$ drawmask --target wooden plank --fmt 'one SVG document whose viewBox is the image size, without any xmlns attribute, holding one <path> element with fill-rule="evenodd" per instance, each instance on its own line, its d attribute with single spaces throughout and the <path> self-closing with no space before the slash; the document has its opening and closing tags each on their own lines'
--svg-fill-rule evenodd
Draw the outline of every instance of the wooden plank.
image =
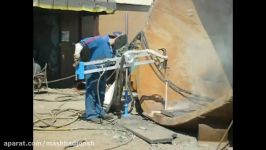
<svg viewBox="0 0 266 150">
<path fill-rule="evenodd" d="M 151 144 L 160 143 L 170 143 L 173 139 L 173 138 L 177 137 L 177 133 L 174 132 L 161 126 L 154 123 L 153 122 L 140 119 L 135 119 L 131 118 L 125 119 L 127 118 L 121 118 L 118 123 L 125 128 L 132 132 L 137 136 Z"/>
</svg>

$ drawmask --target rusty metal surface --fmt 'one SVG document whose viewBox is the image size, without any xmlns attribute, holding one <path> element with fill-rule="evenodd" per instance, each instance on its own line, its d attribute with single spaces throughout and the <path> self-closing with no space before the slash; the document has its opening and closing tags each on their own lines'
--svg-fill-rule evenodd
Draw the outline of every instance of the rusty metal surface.
<svg viewBox="0 0 266 150">
<path fill-rule="evenodd" d="M 156 0 L 151 10 L 148 22 L 143 30 L 150 48 L 153 49 L 166 48 L 168 57 L 169 57 L 168 64 L 169 69 L 163 75 L 168 79 L 172 81 L 175 85 L 193 93 L 211 98 L 215 101 L 200 103 L 200 100 L 192 100 L 186 97 L 170 88 L 168 88 L 168 109 L 184 110 L 188 108 L 197 110 L 196 111 L 185 113 L 183 115 L 171 118 L 160 113 L 160 111 L 164 109 L 165 83 L 161 81 L 155 73 L 158 70 L 154 70 L 155 66 L 141 66 L 136 69 L 132 76 L 133 85 L 136 89 L 138 93 L 142 109 L 148 117 L 162 125 L 173 126 L 183 123 L 185 123 L 201 115 L 221 107 L 228 101 L 233 94 L 231 86 L 225 74 L 218 56 L 212 43 L 199 18 L 193 3 L 191 0 Z M 154 97 L 155 94 L 157 97 L 161 97 L 161 99 L 153 98 L 143 100 L 142 97 Z"/>
</svg>

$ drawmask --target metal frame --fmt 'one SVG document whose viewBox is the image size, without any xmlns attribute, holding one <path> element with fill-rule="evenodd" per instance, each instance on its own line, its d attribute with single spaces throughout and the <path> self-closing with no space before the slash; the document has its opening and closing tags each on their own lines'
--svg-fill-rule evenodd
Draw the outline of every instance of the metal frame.
<svg viewBox="0 0 266 150">
<path fill-rule="evenodd" d="M 76 79 L 84 79 L 84 75 L 92 73 L 105 71 L 118 69 L 120 67 L 121 57 L 117 57 L 113 58 L 108 58 L 100 60 L 91 61 L 87 62 L 80 62 L 78 68 L 76 68 Z M 126 51 L 123 55 L 125 58 L 125 63 L 123 67 L 125 68 L 134 66 L 150 64 L 154 63 L 154 60 L 145 60 L 136 62 L 134 61 L 136 58 L 149 56 L 154 55 L 164 60 L 168 60 L 168 56 L 163 55 L 153 50 L 149 49 L 144 49 L 146 50 L 132 50 Z M 103 66 L 100 68 L 93 69 L 87 70 L 85 72 L 85 66 L 90 66 L 88 65 L 92 65 Z M 105 64 L 109 64 L 114 66 L 112 66 L 104 67 Z"/>
</svg>

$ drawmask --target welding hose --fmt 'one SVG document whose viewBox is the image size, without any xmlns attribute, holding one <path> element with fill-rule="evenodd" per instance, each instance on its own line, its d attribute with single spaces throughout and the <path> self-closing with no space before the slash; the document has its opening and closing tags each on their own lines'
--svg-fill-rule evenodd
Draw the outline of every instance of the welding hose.
<svg viewBox="0 0 266 150">
<path fill-rule="evenodd" d="M 131 113 L 134 107 L 135 101 L 134 97 L 133 97 L 131 84 L 129 78 L 130 75 L 129 74 L 127 81 L 128 88 L 131 100 L 131 105 L 128 111 L 128 113 Z"/>
<path fill-rule="evenodd" d="M 54 109 L 50 112 L 52 113 L 49 113 L 51 116 L 52 117 L 42 118 L 38 115 L 36 114 L 38 113 L 34 113 L 34 116 L 38 119 L 33 122 L 34 124 L 38 122 L 40 122 L 44 123 L 47 127 L 51 127 L 58 128 L 64 127 L 73 123 L 77 121 L 80 117 L 82 112 L 81 110 L 72 109 L 68 108 L 70 109 L 62 109 L 64 110 Z M 64 124 L 60 125 L 54 125 L 54 123 L 55 123 L 57 119 L 72 119 L 72 120 Z M 70 115 L 73 117 L 56 117 L 60 114 L 64 112 L 71 112 L 74 114 Z M 53 119 L 53 123 L 47 122 L 43 120 L 51 120 L 49 119 Z"/>
<path fill-rule="evenodd" d="M 48 81 L 48 83 L 52 83 L 65 80 L 67 79 L 76 77 L 75 73 L 74 75 L 72 75 L 62 78 L 54 80 Z"/>
<path fill-rule="evenodd" d="M 125 60 L 125 56 L 122 56 L 120 63 L 120 65 L 119 69 L 116 70 L 115 84 L 114 93 L 112 98 L 113 106 L 118 117 L 120 118 L 121 116 L 121 112 L 122 108 L 121 104 L 121 100 L 123 89 L 124 82 L 125 70 L 123 66 L 124 66 Z M 101 108 L 102 108 L 101 110 L 102 112 L 103 108 L 101 104 L 100 96 L 99 91 L 99 87 L 100 81 L 102 77 L 106 70 L 105 69 L 98 79 L 97 84 L 97 92 L 98 102 Z M 133 100 L 131 88 L 131 85 L 129 88 L 130 96 L 131 94 L 131 99 Z M 129 111 L 130 113 L 133 109 L 134 103 L 132 103 Z M 127 84 L 129 85 L 131 84 Z"/>
<path fill-rule="evenodd" d="M 213 102 L 214 100 L 214 99 L 209 97 L 200 95 L 184 89 L 180 87 L 175 84 L 170 80 L 167 80 L 169 84 L 169 87 L 176 92 L 180 94 L 190 100 L 193 98 L 199 100 L 199 101 L 208 102 Z M 133 40 L 133 44 L 131 44 L 131 47 L 134 47 L 134 41 L 139 40 L 141 41 L 142 45 L 143 48 L 148 49 L 149 47 L 149 46 L 144 33 L 142 30 Z M 155 66 L 155 68 L 150 64 L 149 64 L 153 71 L 156 75 L 162 82 L 166 82 L 166 79 L 164 78 L 163 73 L 162 73 L 157 65 L 153 65 Z M 164 53 L 162 54 L 166 54 L 166 49 L 164 48 L 158 49 Z M 189 97 L 184 95 L 187 94 L 194 97 Z M 151 56 L 149 57 L 153 60 L 155 59 Z M 166 66 L 167 61 L 164 65 L 164 67 L 168 67 Z"/>
<path fill-rule="evenodd" d="M 101 110 L 100 108 L 100 115 L 102 118 L 101 113 L 103 110 L 103 108 L 101 104 L 100 96 L 99 91 L 100 91 L 99 87 L 100 81 L 102 77 L 106 70 L 104 70 L 100 75 L 97 82 L 97 94 L 98 102 L 100 106 Z M 102 67 L 103 69 L 103 66 Z"/>
<path fill-rule="evenodd" d="M 113 104 L 112 106 L 117 114 L 117 115 L 120 119 L 121 115 L 121 109 L 122 111 L 121 101 L 122 91 L 123 93 L 124 78 L 125 70 L 123 66 L 125 62 L 125 58 L 123 55 L 120 62 L 120 68 L 116 70 L 115 84 L 114 93 L 112 99 Z"/>
</svg>

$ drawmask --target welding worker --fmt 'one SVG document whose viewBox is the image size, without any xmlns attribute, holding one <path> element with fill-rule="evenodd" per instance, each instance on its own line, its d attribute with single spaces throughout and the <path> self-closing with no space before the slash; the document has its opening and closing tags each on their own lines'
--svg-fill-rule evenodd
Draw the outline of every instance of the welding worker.
<svg viewBox="0 0 266 150">
<path fill-rule="evenodd" d="M 108 120 L 113 119 L 112 115 L 107 114 L 103 109 L 103 103 L 105 95 L 106 79 L 106 75 L 104 74 L 100 77 L 99 83 L 97 83 L 100 76 L 102 72 L 98 72 L 94 73 L 88 74 L 85 77 L 86 81 L 85 112 L 85 119 L 96 123 L 100 123 L 100 119 Z M 88 61 L 100 60 L 101 59 L 107 58 L 111 58 L 114 56 L 114 52 L 112 47 L 114 44 L 116 40 L 122 33 L 120 32 L 115 32 L 112 34 L 107 35 L 103 36 L 99 36 L 89 37 L 83 39 L 79 42 L 75 44 L 75 46 L 74 61 L 77 62 L 80 60 L 80 54 L 83 48 L 88 48 L 89 50 L 90 55 Z M 91 65 L 89 66 L 85 66 L 85 70 L 99 68 L 99 66 L 95 66 Z M 99 92 L 97 89 L 97 84 L 99 84 Z M 99 95 L 100 101 L 98 98 L 98 93 Z M 77 64 L 76 62 L 74 66 Z"/>
</svg>

